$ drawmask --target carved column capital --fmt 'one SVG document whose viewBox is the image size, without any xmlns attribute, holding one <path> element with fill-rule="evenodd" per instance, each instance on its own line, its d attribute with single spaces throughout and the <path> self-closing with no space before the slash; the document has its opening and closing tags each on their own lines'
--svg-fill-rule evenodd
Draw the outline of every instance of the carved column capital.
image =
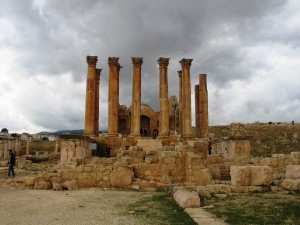
<svg viewBox="0 0 300 225">
<path fill-rule="evenodd" d="M 124 68 L 118 63 L 117 67 L 118 71 L 119 72 L 121 68 Z"/>
<path fill-rule="evenodd" d="M 100 68 L 96 68 L 96 74 L 97 80 L 100 80 L 100 77 L 102 69 Z"/>
<path fill-rule="evenodd" d="M 108 57 L 108 63 L 109 67 L 116 67 L 120 64 L 118 63 L 119 57 Z"/>
<path fill-rule="evenodd" d="M 192 59 L 188 59 L 184 58 L 180 60 L 179 63 L 181 64 L 182 68 L 190 69 L 192 61 L 194 60 Z"/>
<path fill-rule="evenodd" d="M 141 57 L 132 57 L 132 59 L 133 67 L 136 68 L 136 67 L 140 68 L 143 62 L 143 58 Z"/>
<path fill-rule="evenodd" d="M 98 56 L 87 56 L 86 61 L 87 62 L 89 66 L 96 66 L 96 65 L 98 61 Z"/>
<path fill-rule="evenodd" d="M 160 67 L 167 67 L 169 64 L 169 59 L 171 58 L 166 58 L 160 57 L 157 61 Z"/>
<path fill-rule="evenodd" d="M 178 72 L 177 70 L 179 78 L 183 77 L 182 76 L 182 70 L 179 70 Z"/>
</svg>

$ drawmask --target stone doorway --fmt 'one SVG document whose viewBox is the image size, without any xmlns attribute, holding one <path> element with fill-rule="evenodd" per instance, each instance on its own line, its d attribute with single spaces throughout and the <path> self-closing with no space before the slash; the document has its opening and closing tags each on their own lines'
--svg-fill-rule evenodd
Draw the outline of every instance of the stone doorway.
<svg viewBox="0 0 300 225">
<path fill-rule="evenodd" d="M 150 126 L 150 118 L 148 116 L 142 115 L 141 114 L 140 130 L 141 136 L 149 136 L 151 135 Z"/>
</svg>

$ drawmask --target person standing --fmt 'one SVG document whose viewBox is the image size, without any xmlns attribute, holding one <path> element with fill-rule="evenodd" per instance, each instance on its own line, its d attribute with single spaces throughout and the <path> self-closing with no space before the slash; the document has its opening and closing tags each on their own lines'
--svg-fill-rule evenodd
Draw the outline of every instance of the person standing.
<svg viewBox="0 0 300 225">
<path fill-rule="evenodd" d="M 10 177 L 10 173 L 12 173 L 12 177 L 15 177 L 14 168 L 13 168 L 15 165 L 16 160 L 15 158 L 15 154 L 11 151 L 13 150 L 9 149 L 8 160 L 8 178 Z"/>
</svg>

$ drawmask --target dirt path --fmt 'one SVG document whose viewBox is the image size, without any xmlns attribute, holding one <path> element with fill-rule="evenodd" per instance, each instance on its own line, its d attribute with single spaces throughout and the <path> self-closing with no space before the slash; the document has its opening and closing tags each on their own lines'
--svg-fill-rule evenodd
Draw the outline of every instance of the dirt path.
<svg viewBox="0 0 300 225">
<path fill-rule="evenodd" d="M 141 192 L 118 191 L 110 190 L 105 191 L 100 189 L 85 189 L 71 192 L 69 191 L 56 192 L 52 190 L 21 190 L 20 188 L 0 187 L 0 194 L 1 203 L 0 214 L 0 224 L 11 225 L 43 224 L 56 225 L 66 225 L 70 224 L 74 225 L 78 224 L 82 225 L 86 224 L 119 224 L 117 225 L 126 224 L 144 224 L 143 222 L 132 216 L 128 213 L 124 204 L 129 204 L 144 198 L 150 198 L 152 194 Z"/>
</svg>

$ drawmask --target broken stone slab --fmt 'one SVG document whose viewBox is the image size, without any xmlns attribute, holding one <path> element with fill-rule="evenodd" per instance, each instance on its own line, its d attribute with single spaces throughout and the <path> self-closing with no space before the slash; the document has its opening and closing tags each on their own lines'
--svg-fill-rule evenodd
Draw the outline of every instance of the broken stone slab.
<svg viewBox="0 0 300 225">
<path fill-rule="evenodd" d="M 78 188 L 76 180 L 72 180 L 70 181 L 68 180 L 63 183 L 61 185 L 63 189 L 66 189 L 70 191 L 74 190 L 78 190 Z"/>
<path fill-rule="evenodd" d="M 187 190 L 183 189 L 181 190 L 177 190 L 173 195 L 174 200 L 176 201 L 178 205 L 179 205 L 183 208 L 195 208 L 200 207 L 200 199 L 198 193 L 194 191 L 191 192 Z"/>
<path fill-rule="evenodd" d="M 300 165 L 288 165 L 286 168 L 285 178 L 288 179 L 300 179 Z"/>
<path fill-rule="evenodd" d="M 300 179 L 287 179 L 283 180 L 283 181 L 281 185 L 284 189 L 292 191 L 300 191 Z"/>
</svg>

